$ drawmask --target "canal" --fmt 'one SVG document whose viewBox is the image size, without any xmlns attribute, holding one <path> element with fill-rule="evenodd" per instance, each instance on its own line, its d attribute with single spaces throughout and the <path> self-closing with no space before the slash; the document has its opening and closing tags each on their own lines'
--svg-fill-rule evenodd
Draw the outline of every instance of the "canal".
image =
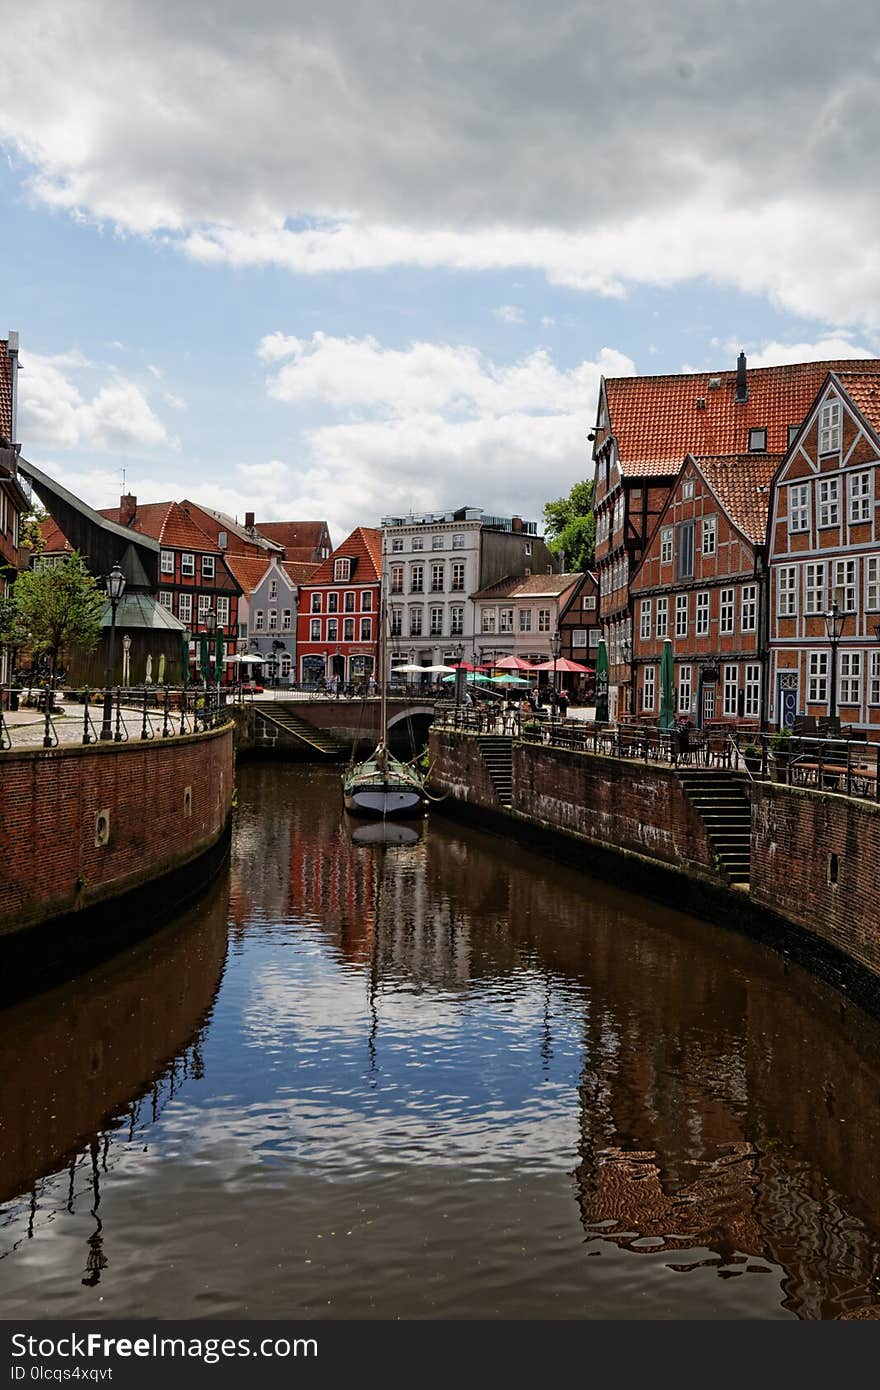
<svg viewBox="0 0 880 1390">
<path fill-rule="evenodd" d="M 0 1034 L 0 1292 L 4 1318 L 199 1317 L 832 1318 L 880 1300 L 880 1025 L 831 989 L 756 942 L 664 908 L 435 815 L 414 845 L 355 845 L 342 816 L 336 770 L 254 765 L 239 768 L 239 801 L 229 870 L 195 911 L 75 981 L 3 1010 Z"/>
</svg>

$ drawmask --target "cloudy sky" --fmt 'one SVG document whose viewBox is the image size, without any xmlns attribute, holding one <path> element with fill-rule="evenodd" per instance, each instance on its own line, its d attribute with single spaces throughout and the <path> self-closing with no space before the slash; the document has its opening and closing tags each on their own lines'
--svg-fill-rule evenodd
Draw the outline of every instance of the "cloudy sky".
<svg viewBox="0 0 880 1390">
<path fill-rule="evenodd" d="M 188 495 L 241 516 L 247 508 L 265 519 L 327 517 L 336 537 L 389 511 L 468 504 L 539 519 L 543 505 L 588 471 L 588 441 L 598 376 L 731 366 L 741 345 L 753 363 L 880 352 L 880 278 L 873 173 L 880 101 L 880 29 L 874 4 L 853 0 L 842 25 L 830 0 L 615 0 L 540 4 L 535 0 L 408 0 L 406 5 L 290 0 L 77 0 L 4 5 L 4 72 L 0 102 L 0 188 L 4 211 L 0 329 L 18 328 L 23 346 L 19 434 L 25 453 L 98 506 L 116 501 L 122 481 L 144 501 Z"/>
</svg>

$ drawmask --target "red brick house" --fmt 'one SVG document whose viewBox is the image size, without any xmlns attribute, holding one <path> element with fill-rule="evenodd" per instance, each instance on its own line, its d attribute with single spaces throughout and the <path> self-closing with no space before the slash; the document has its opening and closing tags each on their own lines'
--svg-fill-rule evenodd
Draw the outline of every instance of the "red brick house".
<svg viewBox="0 0 880 1390">
<path fill-rule="evenodd" d="M 634 623 L 630 709 L 638 716 L 657 720 L 660 709 L 660 659 L 666 638 L 672 639 L 675 667 L 675 713 L 700 725 L 740 721 L 763 722 L 763 656 L 765 625 L 765 543 L 770 486 L 780 456 L 758 453 L 698 459 L 689 454 L 674 483 L 642 557 L 630 580 Z"/>
<path fill-rule="evenodd" d="M 377 528 L 358 527 L 321 564 L 309 580 L 301 585 L 297 627 L 297 659 L 300 682 L 335 681 L 361 683 L 377 672 L 377 652 L 381 574 L 382 570 L 381 533 Z"/>
<path fill-rule="evenodd" d="M 650 377 L 608 378 L 601 383 L 593 450 L 595 468 L 596 564 L 600 589 L 600 616 L 609 654 L 609 700 L 611 716 L 624 712 L 631 692 L 632 611 L 629 579 L 639 562 L 687 453 L 702 458 L 755 454 L 782 456 L 800 425 L 829 369 L 877 369 L 874 361 L 809 363 L 750 369 L 741 353 L 736 370 Z"/>
<path fill-rule="evenodd" d="M 596 573 L 588 571 L 582 575 L 580 583 L 563 596 L 558 621 L 561 638 L 561 656 L 577 663 L 594 667 L 601 630 L 599 619 L 599 588 Z M 594 688 L 594 675 L 582 676 L 573 674 L 561 683 L 579 697 L 584 696 Z"/>
<path fill-rule="evenodd" d="M 829 717 L 833 698 L 841 721 L 863 735 L 880 738 L 880 420 L 880 362 L 841 365 L 828 372 L 773 481 L 770 509 L 769 546 L 770 595 L 768 716 L 771 722 L 789 726 L 797 716 Z M 843 615 L 843 627 L 832 672 L 833 649 L 824 618 L 835 601 Z"/>
</svg>

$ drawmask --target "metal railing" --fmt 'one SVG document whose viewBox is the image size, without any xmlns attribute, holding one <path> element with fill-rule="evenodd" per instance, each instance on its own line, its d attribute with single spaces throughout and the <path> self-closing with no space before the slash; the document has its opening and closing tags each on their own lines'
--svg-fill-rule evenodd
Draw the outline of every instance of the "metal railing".
<svg viewBox="0 0 880 1390">
<path fill-rule="evenodd" d="M 880 802 L 880 743 L 834 736 L 816 737 L 798 734 L 788 737 L 766 732 L 745 737 L 733 731 L 729 740 L 752 781 L 774 781 L 788 785 L 834 792 L 852 797 Z"/>
<path fill-rule="evenodd" d="M 123 742 L 136 739 L 144 741 L 190 734 L 220 726 L 230 718 L 228 692 L 225 688 L 175 687 L 168 686 L 114 687 L 107 701 L 105 690 L 4 686 L 0 686 L 0 751 L 37 746 L 50 749 L 62 743 L 89 745 L 102 741 Z"/>
</svg>

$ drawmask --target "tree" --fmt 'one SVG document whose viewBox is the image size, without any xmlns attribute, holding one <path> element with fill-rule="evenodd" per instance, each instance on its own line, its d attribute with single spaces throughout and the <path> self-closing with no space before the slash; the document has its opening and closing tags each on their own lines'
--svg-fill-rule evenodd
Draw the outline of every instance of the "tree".
<svg viewBox="0 0 880 1390">
<path fill-rule="evenodd" d="M 594 562 L 595 544 L 595 517 L 593 511 L 593 480 L 584 480 L 574 484 L 569 495 L 548 503 L 544 506 L 544 521 L 549 549 L 556 555 L 564 552 L 565 568 L 569 572 L 590 570 Z"/>
<path fill-rule="evenodd" d="M 15 613 L 33 654 L 48 656 L 54 680 L 60 652 L 73 649 L 89 652 L 97 646 L 101 633 L 101 613 L 105 598 L 78 553 L 74 552 L 64 561 L 56 566 L 23 572 L 17 579 L 12 596 Z"/>
</svg>

